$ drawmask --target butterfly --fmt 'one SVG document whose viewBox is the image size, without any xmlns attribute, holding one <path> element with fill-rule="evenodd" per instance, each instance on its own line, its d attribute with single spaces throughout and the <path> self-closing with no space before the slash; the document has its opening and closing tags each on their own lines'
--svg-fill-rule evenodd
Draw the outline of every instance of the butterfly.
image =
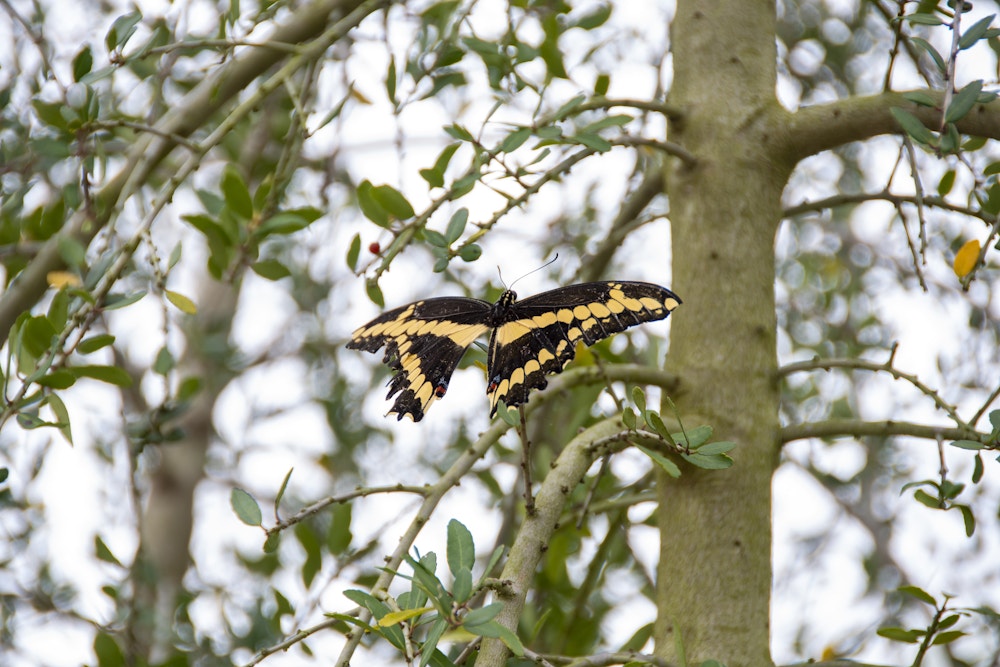
<svg viewBox="0 0 1000 667">
<path fill-rule="evenodd" d="M 392 371 L 387 400 L 399 393 L 389 414 L 396 414 L 399 421 L 406 414 L 415 422 L 420 421 L 433 402 L 446 394 L 451 376 L 469 345 L 486 332 L 491 332 L 487 362 L 490 417 L 496 413 L 500 400 L 512 407 L 526 403 L 531 390 L 546 388 L 546 375 L 558 373 L 574 358 L 577 343 L 590 345 L 640 323 L 665 319 L 682 301 L 668 288 L 645 282 L 611 281 L 582 283 L 562 287 L 518 301 L 515 291 L 505 290 L 495 303 L 464 297 L 433 297 L 392 309 L 354 331 L 347 347 L 375 353 L 385 346 L 384 362 Z"/>
</svg>

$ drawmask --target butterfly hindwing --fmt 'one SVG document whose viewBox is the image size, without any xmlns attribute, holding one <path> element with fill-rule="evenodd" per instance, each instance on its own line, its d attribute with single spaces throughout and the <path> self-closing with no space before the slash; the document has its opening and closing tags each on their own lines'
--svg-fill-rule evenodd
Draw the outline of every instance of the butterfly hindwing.
<svg viewBox="0 0 1000 667">
<path fill-rule="evenodd" d="M 504 322 L 495 327 L 490 343 L 488 364 L 490 381 L 487 391 L 493 416 L 501 399 L 510 407 L 525 403 L 531 390 L 544 388 L 547 384 L 546 375 L 560 372 L 574 357 L 577 343 L 581 342 L 588 346 L 637 324 L 666 318 L 682 301 L 671 290 L 649 283 L 618 281 L 577 284 L 549 291 L 510 305 Z"/>
<path fill-rule="evenodd" d="M 487 302 L 463 297 L 441 297 L 416 302 L 387 312 L 355 331 L 347 347 L 374 352 L 385 346 L 384 361 L 394 373 L 388 384 L 389 388 L 387 399 L 399 393 L 389 414 L 395 413 L 399 419 L 408 414 L 414 421 L 420 421 L 432 402 L 446 393 L 451 376 L 468 346 L 489 329 L 486 323 L 492 306 Z"/>
</svg>

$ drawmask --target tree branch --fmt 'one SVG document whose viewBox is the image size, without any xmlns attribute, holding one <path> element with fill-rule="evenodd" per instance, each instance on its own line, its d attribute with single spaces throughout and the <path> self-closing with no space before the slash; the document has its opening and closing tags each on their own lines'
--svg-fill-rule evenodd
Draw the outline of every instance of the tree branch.
<svg viewBox="0 0 1000 667">
<path fill-rule="evenodd" d="M 782 444 L 797 440 L 818 437 L 824 438 L 843 436 L 855 437 L 876 436 L 880 437 L 895 436 L 908 436 L 933 440 L 940 438 L 944 440 L 972 440 L 985 443 L 989 442 L 989 434 L 957 427 L 940 426 L 890 420 L 882 421 L 865 421 L 846 419 L 833 419 L 823 421 L 789 425 L 782 428 L 780 432 L 780 440 Z"/>
<path fill-rule="evenodd" d="M 914 113 L 927 127 L 938 127 L 941 116 L 940 106 L 943 100 L 942 92 L 928 89 L 918 91 L 930 96 L 938 102 L 936 107 L 920 106 L 906 99 L 901 92 L 888 92 L 866 97 L 853 97 L 815 106 L 805 107 L 795 112 L 776 110 L 771 123 L 774 133 L 779 137 L 784 153 L 794 162 L 850 142 L 863 140 L 884 134 L 897 134 L 902 131 L 889 110 L 895 107 Z M 985 104 L 978 104 L 956 124 L 960 133 L 996 139 L 1000 138 L 1000 100 Z"/>
</svg>

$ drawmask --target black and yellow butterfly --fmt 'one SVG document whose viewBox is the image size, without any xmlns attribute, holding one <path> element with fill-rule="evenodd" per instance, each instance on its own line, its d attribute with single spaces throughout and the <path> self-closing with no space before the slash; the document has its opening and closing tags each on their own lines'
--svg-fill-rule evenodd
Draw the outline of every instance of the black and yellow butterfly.
<svg viewBox="0 0 1000 667">
<path fill-rule="evenodd" d="M 644 282 L 613 281 L 574 284 L 517 301 L 514 291 L 505 290 L 494 304 L 477 299 L 458 297 L 429 298 L 388 311 L 355 331 L 347 348 L 376 352 L 385 345 L 384 361 L 393 371 L 387 399 L 400 392 L 390 413 L 420 421 L 432 402 L 446 393 L 451 376 L 468 346 L 483 334 L 492 329 L 487 362 L 489 383 L 487 390 L 493 417 L 501 399 L 510 407 L 526 403 L 530 391 L 547 386 L 546 374 L 558 373 L 574 358 L 577 342 L 589 345 L 640 323 L 664 319 L 682 302 L 671 290 Z"/>
</svg>

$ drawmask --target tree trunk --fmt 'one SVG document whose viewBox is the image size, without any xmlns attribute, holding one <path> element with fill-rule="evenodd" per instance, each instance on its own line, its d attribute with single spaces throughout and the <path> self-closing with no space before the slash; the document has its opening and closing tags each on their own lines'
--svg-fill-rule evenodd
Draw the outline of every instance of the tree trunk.
<svg viewBox="0 0 1000 667">
<path fill-rule="evenodd" d="M 678 664 L 695 664 L 714 658 L 731 667 L 770 665 L 769 625 L 771 525 L 770 484 L 778 456 L 778 394 L 776 380 L 776 327 L 774 285 L 774 235 L 781 216 L 781 194 L 792 165 L 775 161 L 770 119 L 782 115 L 775 98 L 776 66 L 774 2 L 725 0 L 710 3 L 680 0 L 671 33 L 675 72 L 669 100 L 685 114 L 670 136 L 698 157 L 696 168 L 677 167 L 667 178 L 673 239 L 673 286 L 685 302 L 673 321 L 668 368 L 681 376 L 681 387 L 674 397 L 687 427 L 706 423 L 715 427 L 715 439 L 736 441 L 735 467 L 723 472 L 686 469 L 678 481 L 661 476 L 659 488 L 661 546 L 658 579 L 657 653 Z"/>
</svg>

